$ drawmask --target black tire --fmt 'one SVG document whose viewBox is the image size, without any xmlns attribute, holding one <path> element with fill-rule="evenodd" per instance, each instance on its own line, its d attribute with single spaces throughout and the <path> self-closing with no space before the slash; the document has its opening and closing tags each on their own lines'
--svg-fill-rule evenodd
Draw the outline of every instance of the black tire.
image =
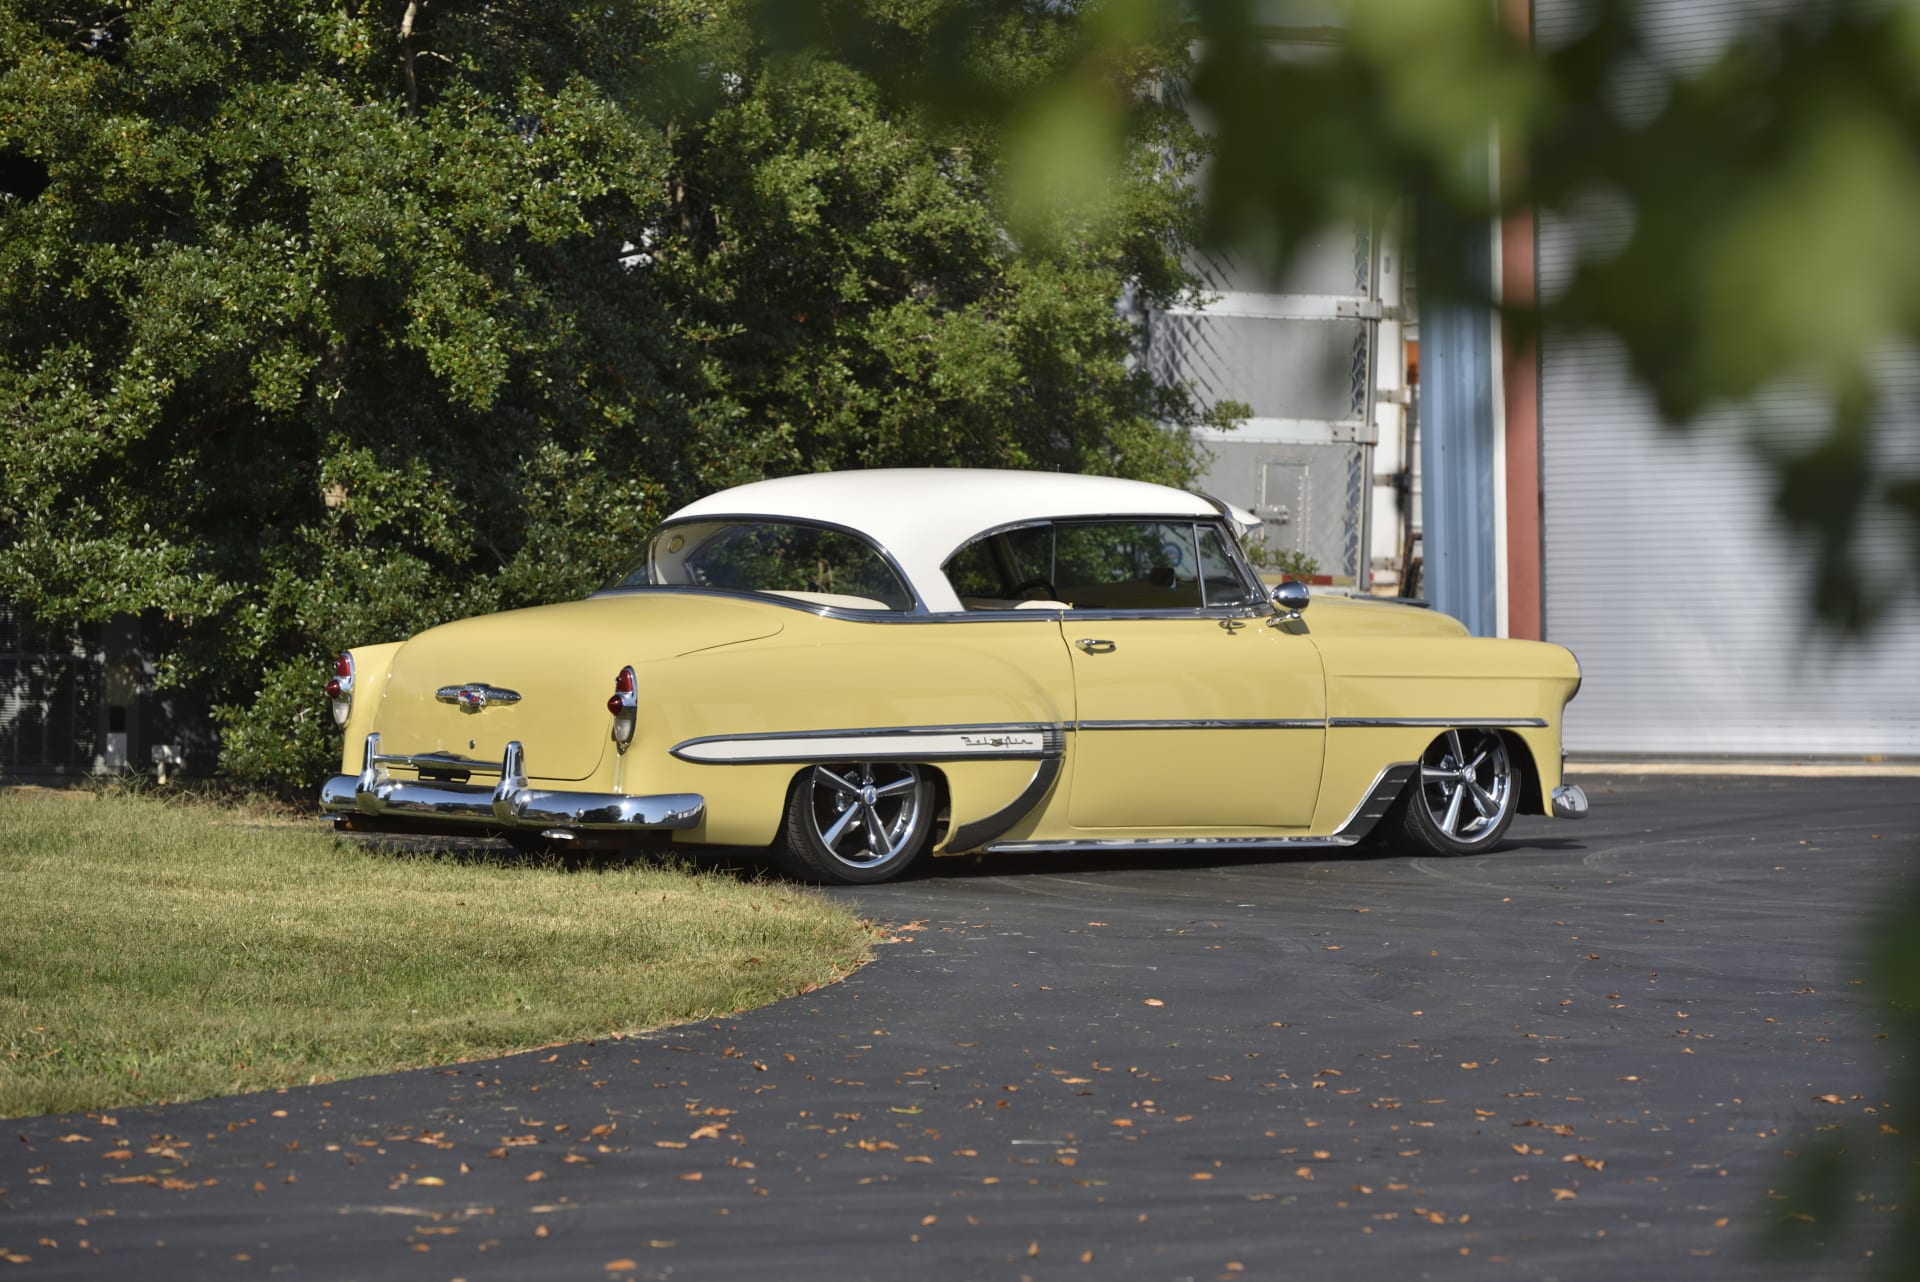
<svg viewBox="0 0 1920 1282">
<path fill-rule="evenodd" d="M 826 883 L 871 884 L 896 878 L 914 864 L 927 850 L 937 795 L 931 770 L 914 764 L 886 762 L 851 762 L 816 765 L 800 773 L 790 788 L 785 829 L 776 851 L 785 869 L 801 879 Z"/>
<path fill-rule="evenodd" d="M 1490 849 L 1504 836 L 1518 808 L 1522 782 L 1520 768 L 1503 734 L 1496 729 L 1447 730 L 1422 753 L 1418 773 L 1396 807 L 1394 837 L 1399 843 L 1423 853 L 1451 856 L 1473 854 Z"/>
</svg>

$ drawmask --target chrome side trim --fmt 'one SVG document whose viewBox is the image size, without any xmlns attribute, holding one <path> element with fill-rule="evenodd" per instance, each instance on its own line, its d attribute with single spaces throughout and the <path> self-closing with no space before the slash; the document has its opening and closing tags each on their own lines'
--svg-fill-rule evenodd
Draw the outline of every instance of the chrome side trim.
<svg viewBox="0 0 1920 1282">
<path fill-rule="evenodd" d="M 709 736 L 684 741 L 668 750 L 677 758 L 695 763 L 724 765 L 822 761 L 834 759 L 932 761 L 990 759 L 1052 759 L 1064 752 L 1064 727 L 1039 722 L 951 726 L 860 728 Z"/>
<path fill-rule="evenodd" d="M 1104 621 L 1152 622 L 1157 621 L 1179 622 L 1183 621 L 1262 618 L 1270 614 L 1271 610 L 1244 603 L 1225 603 L 1179 610 L 1125 610 L 1109 608 L 1074 608 L 1063 611 L 1034 610 L 1020 613 L 1036 613 L 1080 624 Z M 1004 614 L 1008 612 L 975 611 L 963 615 L 939 614 L 930 616 L 930 621 L 958 622 Z"/>
<path fill-rule="evenodd" d="M 581 831 L 685 830 L 699 825 L 704 815 L 704 798 L 697 794 L 628 795 L 534 789 L 527 779 L 523 746 L 517 741 L 508 743 L 501 763 L 472 763 L 476 768 L 500 773 L 494 786 L 444 782 L 394 780 L 384 766 L 434 757 L 382 756 L 379 734 L 368 735 L 360 776 L 333 776 L 322 786 L 320 807 L 345 819 L 355 816 L 419 819 L 425 823 Z"/>
<path fill-rule="evenodd" d="M 1418 762 L 1392 763 L 1381 770 L 1359 803 L 1336 830 L 1336 835 L 1351 837 L 1357 840 L 1367 835 L 1392 805 L 1418 768 Z"/>
<path fill-rule="evenodd" d="M 1081 721 L 1077 723 L 1077 730 L 1120 731 L 1147 730 L 1227 730 L 1300 729 L 1325 730 L 1327 723 L 1320 719 L 1183 719 L 1179 720 L 1135 720 Z"/>
<path fill-rule="evenodd" d="M 955 829 L 942 848 L 942 853 L 959 853 L 983 847 L 1004 833 L 1028 814 L 1050 791 L 1062 771 L 1062 758 L 1055 756 L 1037 761 L 1033 777 L 1016 798 L 1005 807 L 983 818 Z"/>
<path fill-rule="evenodd" d="M 1353 718 L 1338 717 L 1327 720 L 1328 728 L 1365 728 L 1398 727 L 1480 729 L 1525 728 L 1546 728 L 1548 721 L 1538 718 Z"/>
<path fill-rule="evenodd" d="M 1002 842 L 985 846 L 985 853 L 1106 852 L 1118 853 L 1191 850 L 1249 850 L 1272 849 L 1339 848 L 1357 845 L 1358 837 L 1332 836 L 1286 836 L 1282 837 L 1191 837 L 1124 839 L 1099 839 Z"/>
<path fill-rule="evenodd" d="M 1589 812 L 1589 804 L 1582 788 L 1572 784 L 1562 784 L 1553 790 L 1551 798 L 1551 813 L 1555 818 L 1568 819 L 1577 819 L 1586 817 Z"/>
<path fill-rule="evenodd" d="M 1329 594 L 1356 602 L 1366 602 L 1387 605 L 1396 605 L 1429 610 L 1433 608 L 1432 603 L 1426 599 L 1400 596 L 1377 596 L 1369 592 L 1350 589 L 1344 592 L 1336 591 Z"/>
</svg>

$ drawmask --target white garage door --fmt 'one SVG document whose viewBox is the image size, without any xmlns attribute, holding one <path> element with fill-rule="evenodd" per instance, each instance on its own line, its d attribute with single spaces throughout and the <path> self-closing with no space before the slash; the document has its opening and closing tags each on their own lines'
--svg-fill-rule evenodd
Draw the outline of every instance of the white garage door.
<svg viewBox="0 0 1920 1282">
<path fill-rule="evenodd" d="M 1772 515 L 1774 473 L 1749 450 L 1737 425 L 1724 423 L 1681 434 L 1664 429 L 1648 397 L 1633 384 L 1618 343 L 1599 337 L 1550 335 L 1543 345 L 1542 436 L 1545 631 L 1580 657 L 1586 681 L 1565 722 L 1568 748 L 1577 753 L 1827 756 L 1920 755 L 1920 604 L 1907 598 L 1862 642 L 1826 636 L 1811 614 L 1806 555 L 1778 529 Z M 1882 434 L 1895 452 L 1883 461 L 1902 470 L 1920 468 L 1920 427 L 1910 417 L 1920 398 L 1920 354 L 1909 351 L 1886 356 L 1882 382 L 1910 418 L 1900 431 Z M 1546 297 L 1567 281 L 1586 238 L 1605 235 L 1606 212 L 1596 211 L 1577 226 L 1543 218 L 1539 246 L 1540 284 Z M 1713 11 L 1742 7 L 1698 1 L 1666 11 L 1687 21 L 1671 35 L 1672 65 L 1696 62 L 1719 46 Z M 1773 440 L 1813 442 L 1823 431 L 1825 415 L 1818 401 L 1784 392 L 1762 407 Z M 1550 43 L 1572 6 L 1563 0 L 1540 0 L 1537 11 L 1541 41 Z M 1897 548 L 1898 530 L 1889 516 L 1867 531 L 1871 546 Z"/>
</svg>

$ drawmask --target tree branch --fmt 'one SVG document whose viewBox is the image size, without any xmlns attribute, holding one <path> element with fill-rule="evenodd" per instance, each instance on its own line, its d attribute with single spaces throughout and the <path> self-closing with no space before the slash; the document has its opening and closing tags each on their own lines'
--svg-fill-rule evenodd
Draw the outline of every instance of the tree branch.
<svg viewBox="0 0 1920 1282">
<path fill-rule="evenodd" d="M 418 91 L 415 67 L 415 55 L 411 45 L 414 24 L 423 0 L 408 0 L 399 28 L 398 41 L 401 53 L 402 66 L 406 84 L 409 115 L 418 113 Z"/>
</svg>

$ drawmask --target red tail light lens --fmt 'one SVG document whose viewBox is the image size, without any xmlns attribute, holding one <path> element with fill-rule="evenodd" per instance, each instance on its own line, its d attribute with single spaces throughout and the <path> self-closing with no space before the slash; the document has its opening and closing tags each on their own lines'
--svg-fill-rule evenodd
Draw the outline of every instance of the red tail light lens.
<svg viewBox="0 0 1920 1282">
<path fill-rule="evenodd" d="M 613 718 L 612 735 L 619 751 L 624 752 L 632 741 L 637 717 L 637 678 L 634 670 L 630 665 L 622 669 L 616 678 L 613 693 L 607 702 L 608 709 Z"/>
<path fill-rule="evenodd" d="M 354 662 L 350 652 L 344 652 L 338 656 L 334 666 L 333 673 L 326 686 L 326 692 L 332 704 L 332 713 L 337 726 L 346 725 L 351 708 L 354 679 Z"/>
</svg>

